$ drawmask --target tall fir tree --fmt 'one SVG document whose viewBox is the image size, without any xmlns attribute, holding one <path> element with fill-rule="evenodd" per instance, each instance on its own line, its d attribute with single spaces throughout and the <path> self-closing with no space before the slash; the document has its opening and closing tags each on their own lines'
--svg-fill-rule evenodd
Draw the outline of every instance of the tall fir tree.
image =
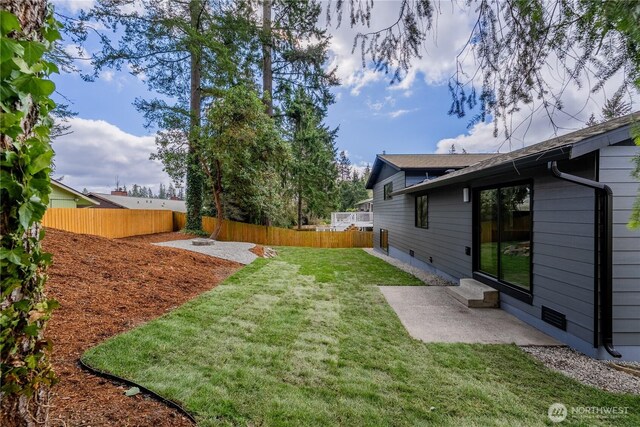
<svg viewBox="0 0 640 427">
<path fill-rule="evenodd" d="M 338 173 L 335 162 L 336 150 L 334 141 L 338 130 L 331 130 L 322 123 L 326 111 L 316 106 L 304 90 L 298 89 L 288 104 L 286 114 L 290 124 L 292 155 L 290 170 L 290 178 L 297 207 L 297 224 L 299 230 L 303 222 L 303 215 L 309 216 L 324 217 L 328 215 L 335 204 L 336 192 L 336 182 Z"/>
<path fill-rule="evenodd" d="M 213 0 L 190 0 L 182 2 L 158 2 L 154 0 L 119 0 L 116 5 L 112 0 L 97 0 L 90 10 L 81 14 L 79 21 L 67 21 L 68 33 L 74 35 L 76 42 L 84 43 L 89 35 L 88 29 L 95 21 L 105 30 L 98 30 L 102 49 L 92 55 L 95 77 L 106 67 L 121 68 L 127 65 L 135 75 L 143 75 L 150 90 L 160 94 L 161 98 L 136 100 L 135 105 L 144 115 L 148 125 L 154 125 L 165 132 L 159 132 L 159 158 L 164 162 L 167 173 L 181 180 L 186 174 L 187 229 L 201 230 L 202 186 L 202 173 L 195 149 L 204 107 L 211 102 L 218 87 L 228 85 L 232 75 L 252 60 L 244 57 L 244 40 L 249 41 L 251 30 L 245 25 L 233 25 L 247 20 L 243 5 Z M 169 140 L 163 139 L 167 132 L 177 132 L 185 138 Z"/>
</svg>

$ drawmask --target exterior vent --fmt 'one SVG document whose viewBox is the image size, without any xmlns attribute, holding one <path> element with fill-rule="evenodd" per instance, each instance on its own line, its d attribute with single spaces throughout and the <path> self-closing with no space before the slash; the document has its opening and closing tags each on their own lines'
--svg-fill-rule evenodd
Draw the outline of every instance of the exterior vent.
<svg viewBox="0 0 640 427">
<path fill-rule="evenodd" d="M 413 250 L 409 250 L 409 254 L 412 258 L 413 256 L 414 258 L 415 254 Z"/>
<path fill-rule="evenodd" d="M 543 305 L 542 308 L 541 319 L 546 322 L 562 330 L 566 331 L 566 316 L 559 312 L 549 308 Z"/>
</svg>

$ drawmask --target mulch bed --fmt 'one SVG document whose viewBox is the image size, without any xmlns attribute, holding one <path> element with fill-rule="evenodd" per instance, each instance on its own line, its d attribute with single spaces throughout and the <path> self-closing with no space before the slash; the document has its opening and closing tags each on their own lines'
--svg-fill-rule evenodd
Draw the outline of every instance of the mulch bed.
<svg viewBox="0 0 640 427">
<path fill-rule="evenodd" d="M 128 387 L 115 385 L 111 382 L 81 370 L 78 361 L 83 352 L 110 337 L 128 330 L 157 317 L 215 286 L 243 265 L 237 263 L 177 249 L 152 245 L 146 242 L 186 239 L 192 236 L 176 233 L 115 240 L 48 229 L 43 247 L 54 255 L 54 262 L 48 271 L 47 296 L 58 300 L 61 304 L 48 324 L 46 335 L 53 341 L 52 362 L 60 381 L 52 390 L 50 421 L 52 426 L 190 426 L 191 422 L 177 411 L 143 395 L 127 397 L 123 394 Z"/>
</svg>

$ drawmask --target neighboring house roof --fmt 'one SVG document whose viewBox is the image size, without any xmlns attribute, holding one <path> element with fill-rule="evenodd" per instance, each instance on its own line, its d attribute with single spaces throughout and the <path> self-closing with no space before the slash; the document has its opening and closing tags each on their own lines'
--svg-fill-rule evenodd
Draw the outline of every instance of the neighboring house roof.
<svg viewBox="0 0 640 427">
<path fill-rule="evenodd" d="M 466 153 L 464 154 L 390 154 L 378 155 L 379 158 L 389 164 L 403 170 L 412 169 L 437 169 L 460 168 L 466 167 L 497 155 L 495 154 L 470 154 Z"/>
<path fill-rule="evenodd" d="M 463 154 L 387 154 L 377 155 L 373 165 L 372 170 L 366 185 L 366 189 L 372 189 L 374 184 L 377 180 L 382 168 L 385 164 L 398 171 L 402 170 L 415 171 L 458 169 L 469 166 L 497 155 L 488 153 L 476 154 L 471 154 L 465 153 Z"/>
<path fill-rule="evenodd" d="M 96 193 L 90 193 L 91 197 L 108 202 L 124 209 L 138 209 L 161 210 L 170 210 L 180 212 L 186 212 L 186 206 L 185 201 L 179 200 L 158 199 L 134 197 Z"/>
<path fill-rule="evenodd" d="M 80 192 L 66 185 L 61 182 L 51 178 L 51 185 L 58 188 L 60 190 L 65 192 L 70 193 L 78 199 L 77 203 L 81 205 L 99 205 L 98 201 L 93 200 Z"/>
<path fill-rule="evenodd" d="M 372 203 L 374 199 L 373 198 L 369 198 L 367 199 L 366 199 L 356 202 L 355 205 L 358 205 L 368 203 Z"/>
<path fill-rule="evenodd" d="M 610 145 L 616 144 L 630 139 L 630 130 L 631 124 L 640 121 L 640 111 L 631 114 L 541 142 L 521 149 L 495 156 L 460 170 L 454 171 L 440 177 L 396 191 L 392 195 L 412 193 L 455 183 L 462 182 L 492 174 L 510 171 L 517 172 L 518 168 L 536 165 L 555 160 L 572 159 Z"/>
</svg>

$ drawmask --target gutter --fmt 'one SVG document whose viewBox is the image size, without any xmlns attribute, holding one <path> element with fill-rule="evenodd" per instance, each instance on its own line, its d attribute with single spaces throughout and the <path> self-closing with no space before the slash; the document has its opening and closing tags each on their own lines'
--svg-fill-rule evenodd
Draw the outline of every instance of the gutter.
<svg viewBox="0 0 640 427">
<path fill-rule="evenodd" d="M 469 171 L 466 169 L 475 167 L 475 165 L 460 169 L 452 173 L 443 175 L 437 178 L 392 192 L 391 196 L 406 194 L 416 193 L 454 184 L 467 183 L 473 180 L 492 176 L 503 173 L 510 173 L 515 172 L 520 174 L 519 170 L 543 164 L 550 161 L 561 160 L 568 158 L 570 154 L 570 147 L 565 145 L 540 153 L 534 153 L 519 158 L 507 160 L 497 164 Z"/>
<path fill-rule="evenodd" d="M 594 249 L 598 252 L 600 268 L 600 274 L 594 277 L 595 296 L 600 291 L 602 326 L 602 345 L 609 354 L 615 358 L 623 356 L 615 348 L 613 342 L 612 295 L 612 211 L 613 193 L 610 187 L 600 182 L 576 176 L 559 171 L 556 160 L 548 163 L 548 168 L 556 178 L 595 189 L 598 196 L 598 208 L 596 212 L 596 226 L 597 232 L 594 237 Z M 594 331 L 598 331 L 599 323 L 599 316 L 594 316 Z M 596 312 L 598 302 L 597 297 L 594 302 Z M 594 347 L 598 347 L 598 340 L 594 340 Z"/>
</svg>

